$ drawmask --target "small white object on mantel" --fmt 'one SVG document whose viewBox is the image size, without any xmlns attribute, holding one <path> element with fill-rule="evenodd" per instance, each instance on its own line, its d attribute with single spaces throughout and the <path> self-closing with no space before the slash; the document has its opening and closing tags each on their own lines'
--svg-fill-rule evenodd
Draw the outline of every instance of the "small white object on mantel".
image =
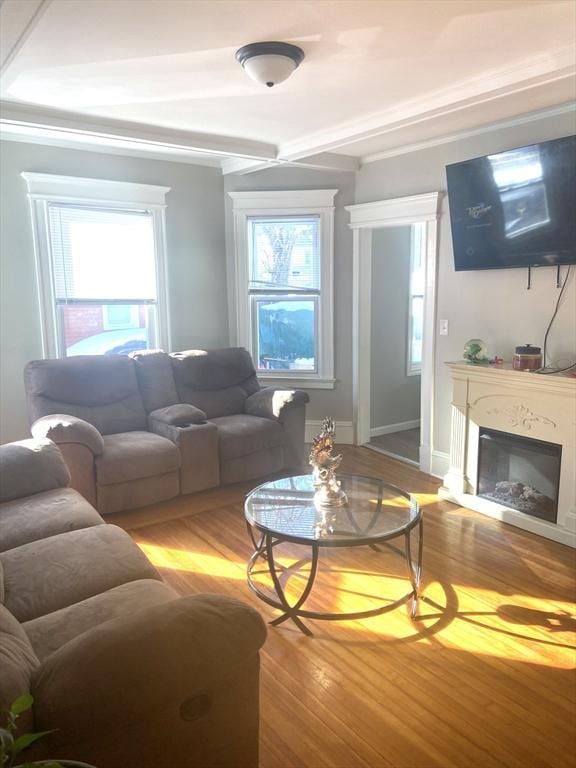
<svg viewBox="0 0 576 768">
<path fill-rule="evenodd" d="M 453 384 L 450 466 L 439 494 L 442 498 L 561 543 L 576 547 L 576 377 L 559 374 L 545 375 L 514 370 L 511 364 L 505 363 L 497 366 L 473 365 L 461 361 L 449 363 Z M 553 523 L 539 519 L 476 495 L 477 487 L 479 431 L 483 427 L 556 444 L 562 446 L 557 522 Z"/>
</svg>

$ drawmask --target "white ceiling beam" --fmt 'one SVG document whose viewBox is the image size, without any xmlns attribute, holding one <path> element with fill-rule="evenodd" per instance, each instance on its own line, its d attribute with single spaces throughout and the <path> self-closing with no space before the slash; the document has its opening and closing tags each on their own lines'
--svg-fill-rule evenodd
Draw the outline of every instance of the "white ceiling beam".
<svg viewBox="0 0 576 768">
<path fill-rule="evenodd" d="M 330 153 L 321 153 L 290 162 L 281 158 L 264 162 L 234 158 L 227 158 L 222 161 L 222 171 L 224 175 L 234 174 L 243 175 L 282 165 L 318 170 L 323 170 L 355 172 L 360 168 L 360 162 L 358 158 L 345 155 Z"/>
<path fill-rule="evenodd" d="M 12 63 L 17 55 L 45 12 L 51 0 L 28 0 L 24 2 L 20 0 L 3 0 L 0 7 L 0 76 L 4 75 L 7 69 Z"/>
<path fill-rule="evenodd" d="M 275 159 L 264 161 L 252 160 L 239 157 L 229 157 L 221 159 L 221 167 L 223 175 L 237 174 L 242 175 L 255 172 L 282 164 Z"/>
<path fill-rule="evenodd" d="M 133 143 L 139 146 L 148 145 L 153 149 L 178 149 L 221 156 L 241 157 L 262 160 L 275 159 L 277 151 L 275 145 L 262 142 L 225 136 L 205 134 L 152 126 L 138 123 L 73 113 L 24 103 L 4 101 L 0 103 L 0 126 L 4 126 L 13 134 L 20 130 L 24 133 L 39 129 L 52 136 L 67 140 L 72 144 L 81 137 L 88 137 L 96 143 L 99 138 L 105 143 L 110 139 L 123 143 L 128 147 Z"/>
<path fill-rule="evenodd" d="M 483 104 L 494 99 L 505 99 L 520 92 L 539 87 L 544 88 L 555 82 L 564 81 L 576 82 L 576 46 L 570 45 L 548 53 L 526 59 L 516 65 L 485 73 L 481 76 L 467 79 L 447 88 L 441 89 L 417 99 L 408 100 L 392 108 L 363 117 L 357 120 L 336 126 L 330 130 L 310 134 L 298 140 L 282 144 L 279 149 L 279 157 L 292 162 L 317 153 L 323 153 L 353 144 L 359 141 L 401 131 L 406 127 Z"/>
<path fill-rule="evenodd" d="M 358 171 L 360 164 L 359 158 L 343 154 L 323 152 L 317 154 L 306 156 L 295 161 L 283 160 L 289 164 L 312 169 L 351 172 Z"/>
</svg>

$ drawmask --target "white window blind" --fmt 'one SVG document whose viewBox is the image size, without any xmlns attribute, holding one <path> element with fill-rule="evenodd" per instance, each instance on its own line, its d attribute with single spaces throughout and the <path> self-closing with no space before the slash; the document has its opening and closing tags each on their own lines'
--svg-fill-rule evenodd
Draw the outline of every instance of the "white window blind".
<svg viewBox="0 0 576 768">
<path fill-rule="evenodd" d="M 321 283 L 320 266 L 320 220 L 319 216 L 294 217 L 283 216 L 254 218 L 249 219 L 250 275 L 249 291 L 279 291 L 291 293 L 302 292 L 319 292 Z"/>
<path fill-rule="evenodd" d="M 157 289 L 153 224 L 152 215 L 147 211 L 108 209 L 51 203 L 48 207 L 50 242 L 52 257 L 55 298 L 58 303 L 100 301 L 139 304 L 154 303 L 157 298 Z"/>
</svg>

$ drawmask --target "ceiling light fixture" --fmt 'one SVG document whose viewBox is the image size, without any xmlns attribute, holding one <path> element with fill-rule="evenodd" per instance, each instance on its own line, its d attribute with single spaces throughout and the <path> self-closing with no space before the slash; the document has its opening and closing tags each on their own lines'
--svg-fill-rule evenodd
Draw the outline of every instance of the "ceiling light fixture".
<svg viewBox="0 0 576 768">
<path fill-rule="evenodd" d="M 305 55 L 302 49 L 294 45 L 282 42 L 260 42 L 246 45 L 240 48 L 236 53 L 236 58 L 248 75 L 254 80 L 270 88 L 287 79 L 303 60 Z"/>
</svg>

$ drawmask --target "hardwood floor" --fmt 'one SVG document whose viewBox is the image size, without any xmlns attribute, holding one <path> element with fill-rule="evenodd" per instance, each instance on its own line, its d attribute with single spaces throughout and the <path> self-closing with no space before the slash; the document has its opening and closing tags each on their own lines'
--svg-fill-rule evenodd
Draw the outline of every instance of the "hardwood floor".
<svg viewBox="0 0 576 768">
<path fill-rule="evenodd" d="M 420 428 L 418 427 L 413 429 L 401 431 L 384 435 L 375 436 L 370 439 L 370 445 L 400 457 L 406 458 L 419 464 Z"/>
<path fill-rule="evenodd" d="M 261 655 L 261 768 L 366 768 L 476 768 L 567 768 L 576 765 L 575 716 L 576 712 L 574 578 L 574 550 L 437 499 L 438 481 L 405 464 L 363 448 L 345 447 L 342 471 L 379 476 L 418 495 L 425 517 L 423 593 L 417 618 L 410 620 L 406 605 L 376 618 L 344 622 L 307 621 L 315 637 L 303 636 L 290 621 L 270 630 Z M 243 497 L 248 484 L 186 497 L 149 508 L 114 516 L 113 521 L 127 529 L 172 586 L 182 593 L 206 591 L 227 593 L 253 604 L 268 621 L 277 613 L 252 595 L 245 582 L 245 565 L 251 549 L 243 518 Z M 403 560 L 392 554 L 364 549 L 331 550 L 321 560 L 322 576 L 309 601 L 319 610 L 334 606 L 358 611 L 379 596 L 391 599 L 409 591 Z M 302 557 L 302 550 L 290 544 L 281 552 L 287 565 Z M 296 592 L 300 577 L 289 579 Z"/>
</svg>

